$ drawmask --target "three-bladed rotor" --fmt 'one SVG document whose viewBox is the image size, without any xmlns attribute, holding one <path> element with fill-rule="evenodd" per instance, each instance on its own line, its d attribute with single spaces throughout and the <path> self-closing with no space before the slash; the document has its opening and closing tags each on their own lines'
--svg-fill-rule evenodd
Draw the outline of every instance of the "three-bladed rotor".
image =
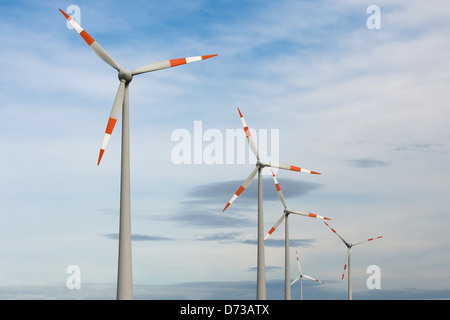
<svg viewBox="0 0 450 320">
<path fill-rule="evenodd" d="M 327 220 L 331 220 L 330 218 L 324 217 L 321 216 L 310 212 L 305 212 L 294 210 L 289 209 L 286 204 L 286 202 L 278 182 L 275 175 L 273 171 L 272 170 L 272 174 L 273 178 L 276 188 L 278 196 L 284 207 L 284 209 L 283 213 L 266 235 L 264 239 L 265 240 L 271 236 L 271 235 L 278 227 L 287 216 L 292 213 L 295 214 L 315 218 Z"/>
<path fill-rule="evenodd" d="M 257 159 L 256 166 L 244 182 L 238 189 L 227 204 L 223 210 L 223 213 L 251 183 L 258 172 L 258 170 L 261 170 L 265 167 L 272 167 L 287 170 L 293 171 L 320 175 L 320 173 L 303 168 L 285 164 L 275 163 L 270 162 L 270 163 L 263 162 L 260 158 L 258 150 L 251 134 L 247 124 L 239 108 L 238 110 L 243 128 L 250 148 Z"/>
<path fill-rule="evenodd" d="M 133 71 L 122 67 L 110 56 L 106 50 L 102 47 L 74 20 L 66 13 L 63 10 L 59 9 L 69 22 L 85 41 L 89 46 L 101 59 L 119 72 L 118 77 L 120 82 L 107 125 L 99 154 L 97 166 L 99 165 L 111 135 L 121 111 L 125 94 L 125 88 L 132 80 L 134 75 L 155 71 L 206 59 L 217 56 L 217 54 L 166 60 L 154 63 L 144 66 Z"/>
</svg>

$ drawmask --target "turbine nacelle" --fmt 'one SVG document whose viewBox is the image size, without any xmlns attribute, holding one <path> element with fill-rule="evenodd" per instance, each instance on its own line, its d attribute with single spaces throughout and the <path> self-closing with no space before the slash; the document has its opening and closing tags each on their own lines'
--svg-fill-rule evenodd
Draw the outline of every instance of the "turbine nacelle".
<svg viewBox="0 0 450 320">
<path fill-rule="evenodd" d="M 128 84 L 132 81 L 133 77 L 133 75 L 132 71 L 127 68 L 122 68 L 119 70 L 118 77 L 120 81 L 125 81 L 126 84 Z"/>
<path fill-rule="evenodd" d="M 270 167 L 270 164 L 262 162 L 263 161 L 257 160 L 256 167 L 261 168 L 259 169 L 263 169 L 265 167 Z"/>
</svg>

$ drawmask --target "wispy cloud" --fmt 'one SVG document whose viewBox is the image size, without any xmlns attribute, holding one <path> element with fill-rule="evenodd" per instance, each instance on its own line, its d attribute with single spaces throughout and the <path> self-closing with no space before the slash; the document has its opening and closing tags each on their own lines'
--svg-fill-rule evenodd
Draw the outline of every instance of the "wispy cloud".
<svg viewBox="0 0 450 320">
<path fill-rule="evenodd" d="M 241 180 L 226 181 L 195 186 L 187 194 L 188 197 L 195 199 L 199 199 L 211 201 L 223 201 L 225 205 L 231 197 L 243 182 L 246 177 Z M 289 178 L 282 178 L 278 177 L 279 183 L 282 189 L 285 199 L 294 198 L 303 196 L 320 188 L 321 184 Z M 264 199 L 270 201 L 278 200 L 274 182 L 272 178 L 265 177 L 263 181 Z M 255 178 L 247 189 L 240 195 L 239 200 L 242 201 L 254 201 L 257 197 L 257 178 Z"/>
<path fill-rule="evenodd" d="M 223 243 L 237 243 L 253 245 L 257 244 L 257 239 L 248 239 L 243 235 L 237 232 L 231 232 L 229 233 L 215 233 L 196 239 L 202 241 L 217 241 Z M 311 247 L 315 243 L 315 239 L 307 239 L 289 238 L 289 247 Z M 264 242 L 264 247 L 285 247 L 285 239 L 269 239 Z"/>
<path fill-rule="evenodd" d="M 443 150 L 445 146 L 443 143 L 421 143 L 415 142 L 413 143 L 400 143 L 393 146 L 393 150 L 396 151 L 409 151 L 428 152 L 447 152 Z"/>
<path fill-rule="evenodd" d="M 247 216 L 231 215 L 222 212 L 222 210 L 217 203 L 216 207 L 212 204 L 205 201 L 182 201 L 178 210 L 174 212 L 168 217 L 161 217 L 157 219 L 169 220 L 182 225 L 195 226 L 199 228 L 236 228 L 247 227 L 251 225 L 251 222 L 249 221 Z"/>
<path fill-rule="evenodd" d="M 207 235 L 197 239 L 197 240 L 202 241 L 216 241 L 228 243 L 229 242 L 236 242 L 240 233 L 235 232 L 232 232 L 228 233 L 215 233 Z"/>
<path fill-rule="evenodd" d="M 239 180 L 233 180 L 194 186 L 186 195 L 188 200 L 181 201 L 177 204 L 179 209 L 173 212 L 168 216 L 157 217 L 152 219 L 170 220 L 178 224 L 200 227 L 201 228 L 244 228 L 254 226 L 254 223 L 249 218 L 247 214 L 248 209 L 256 206 L 257 192 L 257 181 L 255 181 L 241 194 L 239 198 L 234 204 L 234 212 L 241 212 L 246 213 L 241 215 L 222 211 L 229 200 L 243 182 Z M 301 197 L 320 188 L 320 184 L 298 180 L 282 178 L 279 182 L 283 189 L 283 193 L 286 199 Z M 264 201 L 279 201 L 272 178 L 263 178 Z"/>
<path fill-rule="evenodd" d="M 132 234 L 131 236 L 131 240 L 134 241 L 168 241 L 175 240 L 172 238 L 158 236 L 154 236 L 139 234 Z M 119 234 L 117 233 L 111 233 L 109 234 L 105 234 L 103 235 L 104 237 L 109 239 L 118 240 L 119 238 Z"/>
<path fill-rule="evenodd" d="M 368 168 L 381 167 L 385 167 L 389 165 L 389 162 L 381 160 L 372 159 L 366 158 L 362 158 L 364 159 L 355 159 L 347 160 L 348 164 L 352 167 Z"/>
<path fill-rule="evenodd" d="M 282 267 L 276 266 L 270 266 L 266 265 L 265 267 L 265 271 L 268 272 L 272 272 L 282 270 Z M 257 267 L 252 267 L 248 269 L 248 271 L 255 272 L 257 271 Z"/>
<path fill-rule="evenodd" d="M 313 239 L 302 239 L 290 238 L 289 241 L 289 246 L 294 248 L 295 247 L 310 247 L 316 241 Z M 285 247 L 285 240 L 283 239 L 269 239 L 265 241 L 264 246 L 267 247 Z M 243 240 L 242 243 L 256 245 L 257 241 L 255 240 Z"/>
</svg>

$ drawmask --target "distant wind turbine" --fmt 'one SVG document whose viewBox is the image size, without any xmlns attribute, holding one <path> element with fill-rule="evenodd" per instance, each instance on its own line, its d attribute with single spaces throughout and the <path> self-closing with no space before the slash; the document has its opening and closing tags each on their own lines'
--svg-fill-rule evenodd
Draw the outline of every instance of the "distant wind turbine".
<svg viewBox="0 0 450 320">
<path fill-rule="evenodd" d="M 375 238 L 370 238 L 366 240 L 361 241 L 354 243 L 350 243 L 346 241 L 329 225 L 325 222 L 324 222 L 342 241 L 347 247 L 348 248 L 344 268 L 343 274 L 341 279 L 343 279 L 345 274 L 345 271 L 348 265 L 348 300 L 352 300 L 352 296 L 351 277 L 351 271 L 350 258 L 351 248 L 356 245 L 382 238 L 382 236 L 379 236 Z"/>
<path fill-rule="evenodd" d="M 291 300 L 291 291 L 289 282 L 290 280 L 290 271 L 289 264 L 290 259 L 289 254 L 289 233 L 288 218 L 289 214 L 293 213 L 299 215 L 320 219 L 331 220 L 330 218 L 320 216 L 313 213 L 307 212 L 298 211 L 289 209 L 286 204 L 284 197 L 278 182 L 275 175 L 272 170 L 272 173 L 278 196 L 284 207 L 283 213 L 266 235 L 264 240 L 268 239 L 271 235 L 282 222 L 285 219 L 285 291 L 285 300 Z"/>
<path fill-rule="evenodd" d="M 290 286 L 291 286 L 296 282 L 299 280 L 300 280 L 300 300 L 303 300 L 302 281 L 302 277 L 313 280 L 320 283 L 325 284 L 325 282 L 323 282 L 317 279 L 311 277 L 302 273 L 299 260 L 298 250 L 297 248 L 296 253 L 297 263 L 299 274 L 295 280 L 291 282 Z"/>
<path fill-rule="evenodd" d="M 239 113 L 248 143 L 257 160 L 256 167 L 250 174 L 229 201 L 223 210 L 224 212 L 237 198 L 250 184 L 257 173 L 258 173 L 258 208 L 257 247 L 257 300 L 266 300 L 265 270 L 264 245 L 264 237 L 263 206 L 262 173 L 261 172 L 264 167 L 273 167 L 293 171 L 320 175 L 320 173 L 302 168 L 290 165 L 275 163 L 266 163 L 261 161 L 256 145 L 251 135 L 246 122 L 241 112 L 238 107 Z"/>
<path fill-rule="evenodd" d="M 92 50 L 105 62 L 118 71 L 118 76 L 120 83 L 109 118 L 100 150 L 97 165 L 99 165 L 116 123 L 122 109 L 123 109 L 122 124 L 122 139 L 121 172 L 120 210 L 119 247 L 117 291 L 117 299 L 133 299 L 132 284 L 131 233 L 130 200 L 130 171 L 129 148 L 129 85 L 135 75 L 177 66 L 197 61 L 204 60 L 218 55 L 217 54 L 168 60 L 154 63 L 144 66 L 133 71 L 122 67 L 75 21 L 66 13 L 63 10 L 59 9 L 69 22 L 85 41 Z"/>
</svg>

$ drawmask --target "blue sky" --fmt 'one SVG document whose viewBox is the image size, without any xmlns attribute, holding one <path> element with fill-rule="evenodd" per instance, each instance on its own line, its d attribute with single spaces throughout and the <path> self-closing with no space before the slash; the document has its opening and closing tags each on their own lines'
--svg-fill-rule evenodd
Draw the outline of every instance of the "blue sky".
<svg viewBox="0 0 450 320">
<path fill-rule="evenodd" d="M 72 4 L 81 8 L 81 25 L 121 65 L 133 69 L 161 60 L 218 53 L 217 58 L 134 77 L 130 89 L 132 226 L 133 240 L 133 274 L 136 298 L 217 299 L 254 299 L 256 275 L 256 180 L 223 215 L 223 207 L 251 171 L 253 164 L 174 164 L 170 155 L 177 142 L 170 139 L 173 132 L 183 128 L 194 135 L 194 121 L 201 121 L 203 132 L 210 129 L 223 133 L 241 128 L 237 106 L 242 112 L 250 128 L 257 130 L 279 130 L 279 161 L 322 172 L 320 176 L 278 170 L 277 177 L 290 207 L 332 218 L 331 224 L 347 241 L 356 241 L 383 234 L 383 239 L 356 247 L 352 250 L 353 297 L 369 299 L 450 298 L 447 228 L 449 224 L 449 130 L 450 72 L 449 7 L 444 0 L 425 3 L 418 1 L 226 1 L 132 1 L 126 5 L 118 1 L 4 1 L 0 4 L 1 48 L 0 110 L 1 179 L 0 250 L 0 298 L 114 298 L 117 266 L 120 165 L 120 118 L 99 168 L 96 160 L 118 84 L 117 72 L 98 58 L 74 30 L 69 30 L 58 8 L 65 10 Z M 304 296 L 317 299 L 346 299 L 346 280 L 340 281 L 346 253 L 345 247 L 320 220 L 294 216 L 290 220 L 291 244 L 300 246 L 303 272 L 328 283 L 322 288 L 304 282 Z M 282 299 L 284 271 L 284 229 L 282 225 L 266 244 L 268 299 Z M 264 177 L 264 230 L 268 230 L 283 212 L 270 176 Z M 381 30 L 368 30 L 366 8 L 373 3 L 381 7 Z M 81 266 L 81 290 L 66 289 L 67 266 Z M 368 290 L 366 268 L 377 264 L 381 271 L 381 290 Z M 296 278 L 295 248 L 291 249 L 291 277 Z"/>
</svg>

